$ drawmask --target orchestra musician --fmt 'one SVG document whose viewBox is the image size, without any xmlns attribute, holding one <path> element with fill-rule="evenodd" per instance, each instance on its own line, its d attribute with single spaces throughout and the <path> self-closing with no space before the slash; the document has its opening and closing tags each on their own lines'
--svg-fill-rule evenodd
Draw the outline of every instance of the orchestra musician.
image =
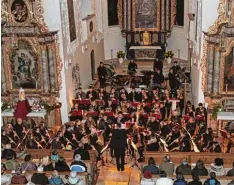
<svg viewBox="0 0 234 185">
<path fill-rule="evenodd" d="M 134 102 L 138 99 L 138 95 L 134 87 L 133 86 L 130 90 L 129 94 L 128 92 L 128 98 L 127 96 L 128 101 L 133 102 Z"/>
<path fill-rule="evenodd" d="M 85 93 L 83 92 L 81 87 L 79 87 L 75 97 L 75 99 L 85 99 L 86 97 Z"/>
<path fill-rule="evenodd" d="M 91 86 L 90 84 L 89 89 L 86 94 L 86 98 L 91 100 L 92 101 L 96 100 L 98 96 L 96 91 L 94 91 L 92 85 Z"/>
</svg>

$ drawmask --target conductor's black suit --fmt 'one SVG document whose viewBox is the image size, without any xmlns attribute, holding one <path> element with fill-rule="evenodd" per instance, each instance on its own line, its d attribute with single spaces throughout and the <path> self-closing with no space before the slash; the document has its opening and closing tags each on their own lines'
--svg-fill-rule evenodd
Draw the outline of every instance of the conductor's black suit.
<svg viewBox="0 0 234 185">
<path fill-rule="evenodd" d="M 114 148 L 114 152 L 116 159 L 117 169 L 123 171 L 124 169 L 125 148 L 126 148 L 127 144 L 127 135 L 125 130 L 118 129 L 114 129 L 116 130 L 113 130 L 112 135 L 110 146 Z M 121 162 L 120 160 L 121 158 Z"/>
</svg>

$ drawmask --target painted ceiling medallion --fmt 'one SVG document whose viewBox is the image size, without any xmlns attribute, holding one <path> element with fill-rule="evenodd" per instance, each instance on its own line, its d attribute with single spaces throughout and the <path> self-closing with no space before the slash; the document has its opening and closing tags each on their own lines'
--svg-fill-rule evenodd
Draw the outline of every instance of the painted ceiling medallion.
<svg viewBox="0 0 234 185">
<path fill-rule="evenodd" d="M 22 0 L 15 0 L 12 4 L 11 8 L 11 12 L 13 16 L 15 21 L 21 23 L 25 22 L 27 20 L 28 16 L 28 9 L 24 1 Z"/>
</svg>

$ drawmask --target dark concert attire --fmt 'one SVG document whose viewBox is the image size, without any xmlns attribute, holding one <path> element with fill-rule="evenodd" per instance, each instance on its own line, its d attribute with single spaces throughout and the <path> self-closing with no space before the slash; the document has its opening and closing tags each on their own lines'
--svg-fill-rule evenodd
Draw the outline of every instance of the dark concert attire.
<svg viewBox="0 0 234 185">
<path fill-rule="evenodd" d="M 92 95 L 91 101 L 93 101 L 97 99 L 97 95 L 96 91 L 92 90 L 92 92 L 88 91 L 86 94 L 86 98 L 89 98 L 89 94 L 93 94 Z"/>
<path fill-rule="evenodd" d="M 154 73 L 153 81 L 155 85 L 160 87 L 161 85 L 164 81 L 164 77 L 162 73 L 156 73 L 158 72 Z"/>
<path fill-rule="evenodd" d="M 169 80 L 169 83 L 171 90 L 175 90 L 179 88 L 179 84 L 178 80 L 177 80 L 175 75 L 173 73 L 169 72 L 168 76 Z"/>
<path fill-rule="evenodd" d="M 137 100 L 137 92 L 135 91 L 133 92 L 132 90 L 128 95 L 127 99 L 129 99 L 127 100 L 133 102 Z"/>
<path fill-rule="evenodd" d="M 16 123 L 14 126 L 14 131 L 15 131 L 21 140 L 23 137 L 23 132 L 22 134 L 23 130 L 23 125 L 21 124 Z"/>
<path fill-rule="evenodd" d="M 175 65 L 170 68 L 173 70 L 173 74 L 176 75 L 177 75 L 177 74 L 181 69 L 182 68 L 178 65 Z"/>
<path fill-rule="evenodd" d="M 78 92 L 76 93 L 76 97 L 74 98 L 79 99 L 85 99 L 86 97 L 85 93 L 82 91 L 83 92 Z"/>
<path fill-rule="evenodd" d="M 79 148 L 75 150 L 74 153 L 74 158 L 78 153 L 81 157 L 81 160 L 90 160 L 90 156 L 88 151 L 82 148 Z"/>
<path fill-rule="evenodd" d="M 156 71 L 157 69 L 161 71 L 159 72 L 162 72 L 163 66 L 163 62 L 160 60 L 156 61 L 158 60 L 155 60 L 153 66 L 153 71 Z"/>
<path fill-rule="evenodd" d="M 105 76 L 107 75 L 106 68 L 103 66 L 99 66 L 97 70 L 99 78 L 100 86 L 100 88 L 104 88 L 105 86 L 106 80 Z"/>
<path fill-rule="evenodd" d="M 117 130 L 113 130 L 112 135 L 110 146 L 114 148 L 114 152 L 115 154 L 117 167 L 118 171 L 121 170 L 123 171 L 124 169 L 124 165 L 125 149 L 127 145 L 127 137 L 126 132 L 125 130 L 115 129 Z M 120 160 L 121 157 L 121 162 Z"/>
<path fill-rule="evenodd" d="M 137 66 L 138 65 L 134 62 L 130 62 L 128 65 L 128 70 L 132 72 L 136 72 Z"/>
</svg>

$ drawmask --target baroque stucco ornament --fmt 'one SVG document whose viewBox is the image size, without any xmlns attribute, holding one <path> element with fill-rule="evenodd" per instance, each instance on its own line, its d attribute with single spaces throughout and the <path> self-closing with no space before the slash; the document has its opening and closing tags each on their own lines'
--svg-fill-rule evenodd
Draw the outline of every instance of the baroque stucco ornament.
<svg viewBox="0 0 234 185">
<path fill-rule="evenodd" d="M 65 39 L 66 39 L 67 51 L 68 54 L 72 54 L 74 56 L 76 50 L 82 41 L 82 36 L 80 39 L 79 35 L 82 35 L 83 32 L 82 27 L 82 22 L 81 9 L 82 1 L 78 0 L 74 0 L 73 5 L 74 3 L 74 15 L 76 27 L 76 32 L 77 38 L 72 42 L 70 42 L 70 35 L 69 28 L 69 24 L 66 24 L 69 22 L 68 13 L 67 0 L 62 0 L 61 3 L 61 4 L 62 22 L 65 24 L 62 24 L 62 32 Z"/>
</svg>

